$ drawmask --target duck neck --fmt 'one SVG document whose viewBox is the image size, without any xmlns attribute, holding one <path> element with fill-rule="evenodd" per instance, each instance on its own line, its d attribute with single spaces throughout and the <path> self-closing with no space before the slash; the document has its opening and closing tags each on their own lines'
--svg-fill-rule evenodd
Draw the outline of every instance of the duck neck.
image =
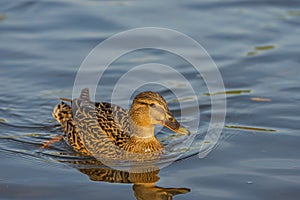
<svg viewBox="0 0 300 200">
<path fill-rule="evenodd" d="M 163 146 L 160 141 L 156 138 L 154 134 L 154 130 L 155 126 L 154 125 L 150 126 L 139 126 L 133 123 L 132 121 L 131 126 L 131 131 L 130 129 L 131 134 L 129 140 L 124 147 L 125 150 L 134 153 L 140 153 L 144 154 L 145 153 L 149 153 L 160 152 L 163 148 Z M 153 155 L 151 154 L 151 156 L 155 156 Z"/>
<path fill-rule="evenodd" d="M 155 138 L 154 131 L 155 126 L 154 125 L 144 126 L 140 126 L 133 123 L 133 125 L 132 136 L 133 136 L 138 139 L 143 139 L 141 140 L 146 139 Z"/>
</svg>

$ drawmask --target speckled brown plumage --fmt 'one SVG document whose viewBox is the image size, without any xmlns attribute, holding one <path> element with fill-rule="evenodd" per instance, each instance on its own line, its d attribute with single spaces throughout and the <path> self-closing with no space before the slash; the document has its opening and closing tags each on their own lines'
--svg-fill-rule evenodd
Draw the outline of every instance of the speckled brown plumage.
<svg viewBox="0 0 300 200">
<path fill-rule="evenodd" d="M 88 89 L 83 89 L 79 98 L 71 101 L 71 106 L 63 102 L 54 107 L 53 115 L 62 126 L 64 130 L 66 140 L 76 151 L 93 156 L 97 155 L 104 159 L 118 159 L 141 160 L 155 156 L 159 156 L 163 149 L 163 145 L 158 141 L 154 134 L 154 125 L 160 123 L 171 129 L 178 132 L 183 130 L 183 133 L 187 133 L 186 129 L 180 126 L 176 120 L 171 114 L 164 99 L 159 94 L 152 92 L 144 92 L 136 96 L 131 107 L 130 112 L 116 105 L 104 102 L 94 103 L 90 101 Z"/>
</svg>

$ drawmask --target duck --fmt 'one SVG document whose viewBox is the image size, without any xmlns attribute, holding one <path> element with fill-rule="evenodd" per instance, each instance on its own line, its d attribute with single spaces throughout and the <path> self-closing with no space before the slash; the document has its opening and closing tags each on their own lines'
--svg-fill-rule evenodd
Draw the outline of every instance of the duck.
<svg viewBox="0 0 300 200">
<path fill-rule="evenodd" d="M 145 159 L 145 155 L 160 155 L 165 148 L 155 135 L 154 130 L 157 125 L 161 125 L 176 133 L 187 135 L 190 134 L 189 130 L 180 124 L 173 115 L 169 109 L 165 99 L 158 93 L 151 91 L 144 91 L 135 96 L 129 110 L 123 108 L 117 105 L 106 102 L 91 102 L 88 87 L 81 90 L 79 98 L 71 100 L 72 99 L 61 98 L 62 101 L 54 107 L 52 116 L 60 123 L 64 133 L 63 137 L 74 150 L 80 153 L 93 156 L 96 154 L 101 155 L 107 158 L 119 159 L 124 157 L 128 158 L 128 155 L 139 155 L 139 158 Z"/>
</svg>

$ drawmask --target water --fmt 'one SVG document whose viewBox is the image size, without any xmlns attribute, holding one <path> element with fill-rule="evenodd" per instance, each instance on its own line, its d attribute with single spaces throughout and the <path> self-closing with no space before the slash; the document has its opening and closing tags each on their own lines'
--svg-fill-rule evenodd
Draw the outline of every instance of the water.
<svg viewBox="0 0 300 200">
<path fill-rule="evenodd" d="M 143 195 L 159 194 L 158 190 L 167 191 L 152 185 L 148 187 L 130 183 L 135 179 L 127 174 L 109 170 L 104 167 L 89 171 L 85 164 L 85 158 L 79 157 L 63 142 L 55 143 L 49 148 L 40 150 L 41 145 L 54 136 L 60 134 L 61 130 L 51 115 L 53 106 L 59 102 L 58 97 L 71 97 L 75 76 L 80 65 L 89 52 L 100 42 L 118 32 L 137 27 L 154 26 L 174 29 L 190 36 L 203 45 L 216 63 L 222 75 L 227 93 L 227 109 L 225 126 L 217 146 L 205 159 L 199 159 L 196 155 L 176 162 L 156 174 L 148 174 L 148 178 L 158 186 L 165 188 L 182 188 L 176 191 L 186 194 L 180 194 L 173 199 L 298 199 L 300 183 L 299 130 L 300 70 L 299 66 L 300 2 L 296 1 L 173 1 L 167 6 L 158 1 L 77 1 L 14 1 L 2 0 L 0 4 L 0 64 L 1 68 L 0 95 L 0 124 L 1 128 L 0 147 L 0 199 L 118 199 L 133 199 Z M 99 98 L 108 101 L 113 85 L 113 77 L 120 77 L 128 66 L 142 64 L 153 61 L 174 66 L 182 72 L 194 84 L 200 84 L 197 90 L 200 101 L 201 118 L 199 136 L 206 130 L 210 119 L 210 98 L 203 82 L 187 67 L 185 62 L 170 54 L 149 50 L 120 58 L 104 80 L 106 86 L 99 91 Z M 154 86 L 155 90 L 160 91 L 169 103 L 176 116 L 180 115 L 178 106 L 174 100 L 174 95 L 166 89 Z M 104 178 L 99 181 L 99 173 L 111 173 L 121 177 L 114 183 Z M 192 146 L 196 148 L 201 141 L 201 137 L 197 137 Z M 192 114 L 183 120 L 187 123 L 196 116 Z"/>
</svg>

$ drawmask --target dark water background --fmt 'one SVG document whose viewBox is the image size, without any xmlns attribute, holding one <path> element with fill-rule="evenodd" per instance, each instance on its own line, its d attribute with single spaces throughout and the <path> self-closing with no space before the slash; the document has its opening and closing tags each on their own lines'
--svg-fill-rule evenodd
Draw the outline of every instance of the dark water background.
<svg viewBox="0 0 300 200">
<path fill-rule="evenodd" d="M 300 39 L 300 1 L 254 1 L 164 1 L 133 1 L 61 0 L 19 1 L 1 0 L 0 5 L 0 159 L 0 199 L 135 199 L 132 184 L 110 183 L 90 180 L 88 176 L 71 166 L 59 161 L 74 160 L 78 157 L 62 142 L 54 144 L 51 148 L 40 151 L 42 143 L 62 132 L 50 114 L 59 97 L 71 97 L 75 75 L 82 61 L 98 43 L 118 32 L 137 27 L 152 26 L 170 28 L 185 33 L 203 45 L 219 67 L 227 91 L 234 91 L 227 94 L 227 109 L 226 126 L 223 130 L 219 145 L 204 160 L 194 156 L 174 163 L 170 166 L 161 170 L 159 174 L 160 180 L 155 184 L 162 187 L 189 188 L 191 192 L 173 197 L 177 199 L 300 199 L 300 137 L 299 133 L 300 93 Z M 134 55 L 123 59 L 116 65 L 116 69 L 108 73 L 108 78 L 120 75 L 122 68 L 133 64 L 137 65 L 152 59 L 156 61 L 173 57 L 152 51 L 140 54 L 146 59 L 135 59 Z M 204 95 L 207 91 L 201 84 L 199 91 L 202 127 L 207 126 L 210 116 L 209 97 Z M 177 60 L 170 59 L 169 64 L 174 64 L 179 67 L 185 65 Z M 112 88 L 113 84 L 108 81 L 103 93 Z M 173 97 L 167 91 L 164 96 L 170 103 Z M 186 72 L 191 82 L 198 77 Z M 175 103 L 170 109 L 177 110 Z"/>
</svg>

